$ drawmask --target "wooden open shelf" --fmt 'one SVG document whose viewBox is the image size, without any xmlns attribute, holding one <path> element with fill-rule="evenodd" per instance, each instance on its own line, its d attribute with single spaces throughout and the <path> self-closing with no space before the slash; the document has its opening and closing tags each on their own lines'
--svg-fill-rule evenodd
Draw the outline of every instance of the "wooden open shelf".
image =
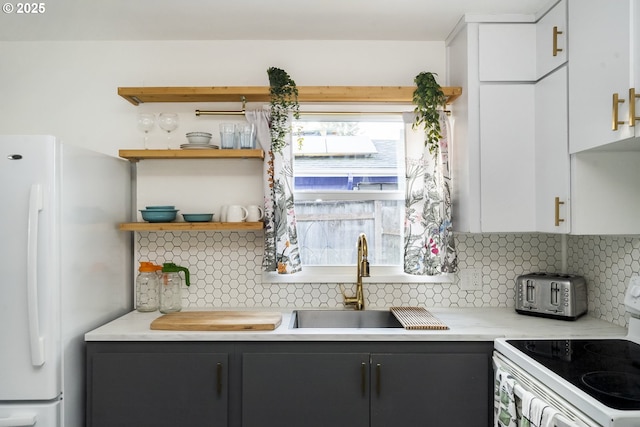
<svg viewBox="0 0 640 427">
<path fill-rule="evenodd" d="M 142 103 L 161 102 L 243 102 L 270 102 L 269 86 L 242 86 L 236 87 L 218 86 L 216 87 L 118 87 L 118 94 L 134 105 Z M 311 103 L 318 102 L 391 103 L 405 104 L 412 103 L 415 86 L 302 86 L 297 88 L 299 92 L 298 101 L 302 103 L 307 102 Z M 462 94 L 462 87 L 441 87 L 447 98 L 447 104 L 451 103 Z"/>
<path fill-rule="evenodd" d="M 252 231 L 261 230 L 265 227 L 263 222 L 237 222 L 233 223 L 223 222 L 180 222 L 160 223 L 138 222 L 133 222 L 129 223 L 121 223 L 118 228 L 123 231 Z"/>
<path fill-rule="evenodd" d="M 134 162 L 145 159 L 246 159 L 264 159 L 264 151 L 260 149 L 165 149 L 122 149 L 118 151 L 120 157 Z"/>
</svg>

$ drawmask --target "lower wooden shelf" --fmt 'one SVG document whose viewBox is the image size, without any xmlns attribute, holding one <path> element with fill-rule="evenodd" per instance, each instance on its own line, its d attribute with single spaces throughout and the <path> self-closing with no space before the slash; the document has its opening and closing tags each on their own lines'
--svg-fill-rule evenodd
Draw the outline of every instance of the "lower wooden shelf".
<svg viewBox="0 0 640 427">
<path fill-rule="evenodd" d="M 123 231 L 250 231 L 261 230 L 265 227 L 263 222 L 182 222 L 158 223 L 139 222 L 133 222 L 129 223 L 123 223 L 119 224 L 119 229 Z"/>
</svg>

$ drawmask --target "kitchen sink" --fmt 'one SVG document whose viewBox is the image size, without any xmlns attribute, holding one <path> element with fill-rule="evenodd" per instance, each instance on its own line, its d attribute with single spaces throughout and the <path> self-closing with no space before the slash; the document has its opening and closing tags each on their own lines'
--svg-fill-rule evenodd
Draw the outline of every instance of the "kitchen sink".
<svg viewBox="0 0 640 427">
<path fill-rule="evenodd" d="M 402 328 L 402 325 L 390 311 L 374 310 L 350 311 L 352 310 L 294 310 L 291 325 L 292 328 Z"/>
</svg>

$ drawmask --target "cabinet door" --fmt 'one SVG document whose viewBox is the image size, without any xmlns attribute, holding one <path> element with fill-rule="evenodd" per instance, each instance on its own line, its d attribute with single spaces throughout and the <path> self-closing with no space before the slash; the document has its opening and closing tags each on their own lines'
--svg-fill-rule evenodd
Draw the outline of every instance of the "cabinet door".
<svg viewBox="0 0 640 427">
<path fill-rule="evenodd" d="M 487 84 L 480 87 L 480 139 L 481 185 L 481 227 L 483 232 L 535 232 L 535 135 L 534 122 L 535 84 Z"/>
<path fill-rule="evenodd" d="M 227 426 L 228 410 L 227 372 L 228 354 L 194 353 L 99 353 L 91 355 L 88 427 L 164 427 L 191 427 L 213 426 L 220 427 Z"/>
<path fill-rule="evenodd" d="M 632 53 L 631 48 L 631 5 L 635 0 L 569 0 L 568 13 L 568 23 L 571 33 L 569 40 L 569 118 L 570 152 L 573 153 L 619 141 L 633 136 L 632 130 L 627 123 L 620 125 L 617 131 L 612 130 L 613 94 L 617 93 L 626 102 L 619 104 L 618 115 L 619 121 L 628 121 L 628 89 L 632 87 L 631 64 Z"/>
<path fill-rule="evenodd" d="M 492 397 L 490 365 L 487 354 L 469 353 L 435 353 L 431 354 L 372 354 L 371 427 L 408 426 L 459 427 L 492 425 L 491 401 Z"/>
<path fill-rule="evenodd" d="M 567 29 L 567 8 L 566 1 L 562 0 L 556 5 L 539 20 L 536 25 L 536 58 L 537 78 L 541 78 L 567 61 L 567 42 L 568 38 Z"/>
<path fill-rule="evenodd" d="M 570 159 L 568 151 L 567 70 L 565 66 L 536 83 L 535 115 L 536 129 L 535 163 L 536 167 L 535 179 L 536 189 L 536 220 L 538 232 L 559 233 L 566 233 L 570 230 L 569 211 L 570 176 Z M 557 208 L 560 221 L 556 224 L 556 196 L 561 203 Z"/>
<path fill-rule="evenodd" d="M 341 427 L 369 427 L 369 355 L 365 353 L 244 353 L 242 365 L 242 427 Z"/>
<path fill-rule="evenodd" d="M 536 76 L 535 56 L 536 34 L 535 24 L 516 23 L 518 24 L 480 24 L 479 29 L 479 81 L 536 81 Z"/>
</svg>

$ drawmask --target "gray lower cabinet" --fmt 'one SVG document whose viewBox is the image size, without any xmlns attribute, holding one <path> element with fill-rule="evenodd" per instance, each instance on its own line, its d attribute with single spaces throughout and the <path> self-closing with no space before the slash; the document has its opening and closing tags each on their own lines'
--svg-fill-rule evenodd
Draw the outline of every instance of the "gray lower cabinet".
<svg viewBox="0 0 640 427">
<path fill-rule="evenodd" d="M 87 427 L 192 427 L 212 426 L 219 427 L 228 427 L 228 377 L 229 355 L 217 346 L 185 343 L 87 343 Z"/>
<path fill-rule="evenodd" d="M 492 424 L 492 386 L 491 361 L 492 343 L 429 343 L 321 343 L 274 346 L 255 346 L 242 354 L 242 427 L 295 427 L 299 426 L 368 427 L 416 426 L 451 427 L 485 427 Z"/>
<path fill-rule="evenodd" d="M 330 426 L 369 427 L 369 354 L 365 353 L 244 353 L 242 365 L 242 427 L 301 427 L 325 427 Z"/>
<path fill-rule="evenodd" d="M 483 353 L 438 353 L 434 354 L 415 353 L 411 354 L 373 354 L 371 358 L 372 385 L 371 398 L 371 427 L 412 426 L 461 426 L 484 426 L 493 425 L 489 402 L 492 397 L 492 391 L 487 389 L 487 385 L 492 383 L 490 371 L 487 365 L 487 355 Z"/>
<path fill-rule="evenodd" d="M 87 427 L 176 427 L 327 427 L 394 427 L 398 426 L 453 427 L 485 427 L 492 424 L 493 390 L 491 358 L 493 342 L 196 342 L 87 342 Z"/>
</svg>

